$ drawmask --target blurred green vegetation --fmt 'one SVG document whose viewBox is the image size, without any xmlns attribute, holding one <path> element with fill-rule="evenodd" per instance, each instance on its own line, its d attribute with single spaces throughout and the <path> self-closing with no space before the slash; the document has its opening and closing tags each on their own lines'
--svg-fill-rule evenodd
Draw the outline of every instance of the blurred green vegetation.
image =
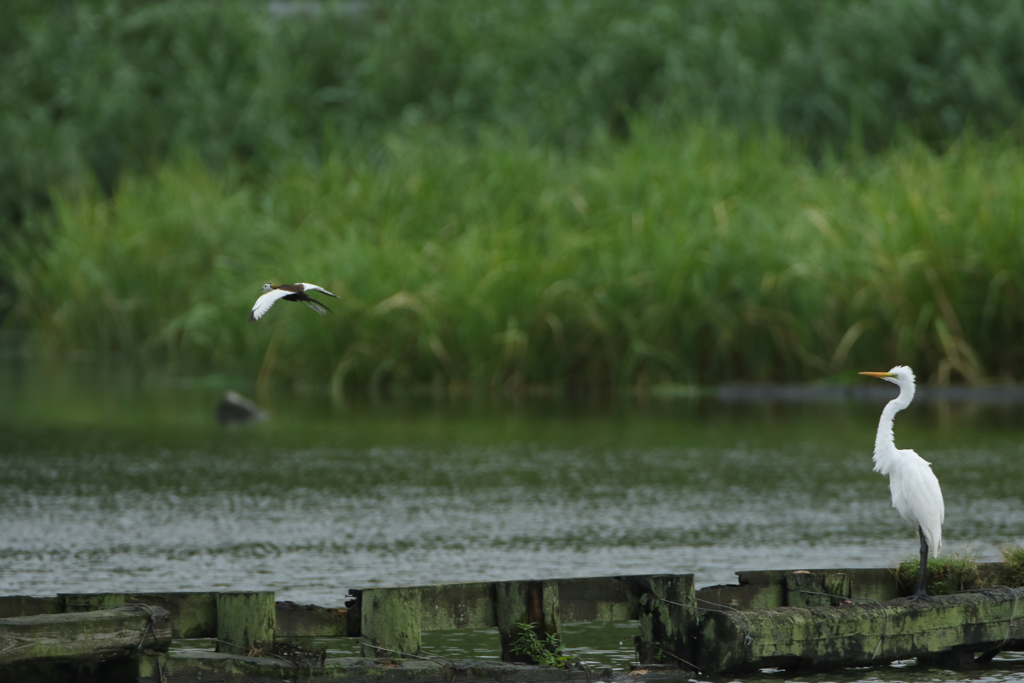
<svg viewBox="0 0 1024 683">
<path fill-rule="evenodd" d="M 627 135 L 630 116 L 641 111 L 675 124 L 710 115 L 731 125 L 780 130 L 814 148 L 845 145 L 853 138 L 872 150 L 887 145 L 901 128 L 932 144 L 945 145 L 970 125 L 983 132 L 1018 124 L 1024 95 L 1024 2 L 888 0 L 704 0 L 660 2 L 633 0 L 560 0 L 496 3 L 489 0 L 207 1 L 199 0 L 46 2 L 6 0 L 0 13 L 0 203 L 9 219 L 46 203 L 49 189 L 93 175 L 110 190 L 123 170 L 144 170 L 180 146 L 199 151 L 208 163 L 247 162 L 257 170 L 297 155 L 320 156 L 326 140 L 375 136 L 394 127 L 424 120 L 470 136 L 483 124 L 526 133 L 528 139 L 573 147 L 585 146 L 595 130 Z"/>
<path fill-rule="evenodd" d="M 37 348 L 138 353 L 152 362 L 260 371 L 297 382 L 378 389 L 387 384 L 527 390 L 532 384 L 587 388 L 668 382 L 810 379 L 855 369 L 910 363 L 925 380 L 1018 378 L 1022 366 L 1024 215 L 1024 161 L 1016 146 L 968 139 L 940 154 L 911 140 L 873 157 L 814 164 L 782 135 L 744 136 L 729 128 L 697 125 L 671 131 L 635 121 L 628 145 L 608 138 L 580 157 L 504 135 L 483 133 L 472 143 L 429 129 L 388 137 L 382 148 L 333 153 L 316 166 L 298 161 L 255 184 L 234 166 L 213 173 L 196 156 L 165 165 L 152 174 L 124 176 L 111 200 L 98 189 L 59 196 L 46 245 L 21 251 L 13 266 L 22 295 L 15 317 L 37 331 Z M 262 281 L 314 281 L 342 297 L 326 301 L 335 313 L 322 318 L 295 304 L 281 303 L 255 325 L 246 321 Z"/>
<path fill-rule="evenodd" d="M 139 354 L 155 362 L 232 365 L 298 381 L 369 386 L 428 383 L 515 386 L 812 378 L 879 363 L 908 362 L 932 379 L 1021 378 L 1020 141 L 1016 138 L 1024 92 L 1024 2 L 747 0 L 490 2 L 483 0 L 52 2 L 5 0 L 0 14 L 0 316 L 12 310 L 5 327 L 31 330 L 39 348 Z M 345 298 L 326 322 L 305 311 L 276 311 L 256 328 L 241 324 L 258 285 L 269 278 L 316 281 Z"/>
</svg>

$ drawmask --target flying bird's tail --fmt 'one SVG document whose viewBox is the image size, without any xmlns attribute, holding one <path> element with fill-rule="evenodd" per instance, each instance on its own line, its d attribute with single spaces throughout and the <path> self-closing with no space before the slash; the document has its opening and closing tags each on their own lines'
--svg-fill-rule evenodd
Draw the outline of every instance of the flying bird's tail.
<svg viewBox="0 0 1024 683">
<path fill-rule="evenodd" d="M 327 312 L 333 312 L 327 306 L 316 300 L 311 298 L 304 301 L 310 308 L 318 313 L 318 314 L 323 315 Z"/>
</svg>

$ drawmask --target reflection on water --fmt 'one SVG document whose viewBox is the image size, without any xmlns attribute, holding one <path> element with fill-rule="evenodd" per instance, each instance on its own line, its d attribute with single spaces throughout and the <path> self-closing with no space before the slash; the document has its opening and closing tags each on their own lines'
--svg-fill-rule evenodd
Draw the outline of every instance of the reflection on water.
<svg viewBox="0 0 1024 683">
<path fill-rule="evenodd" d="M 102 369 L 88 374 L 5 365 L 0 376 L 0 594 L 48 595 L 63 591 L 273 589 L 280 599 L 340 606 L 349 587 L 379 585 L 692 571 L 699 585 L 734 582 L 734 571 L 771 568 L 888 566 L 917 552 L 915 534 L 889 505 L 887 480 L 871 471 L 870 449 L 883 399 L 868 402 L 815 404 L 692 400 L 577 408 L 565 403 L 432 403 L 333 408 L 325 397 L 276 396 L 270 421 L 225 432 L 212 419 L 221 388 L 173 387 Z M 1024 411 L 1019 405 L 917 403 L 896 419 L 897 446 L 914 448 L 932 463 L 944 489 L 947 511 L 944 549 L 996 561 L 1000 544 L 1024 542 Z M 611 625 L 604 663 L 632 660 L 629 625 Z"/>
</svg>

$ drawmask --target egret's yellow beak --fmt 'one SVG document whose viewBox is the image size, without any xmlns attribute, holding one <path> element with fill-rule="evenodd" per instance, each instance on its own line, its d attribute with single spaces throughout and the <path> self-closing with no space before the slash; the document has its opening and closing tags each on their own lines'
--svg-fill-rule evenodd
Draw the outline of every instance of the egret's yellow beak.
<svg viewBox="0 0 1024 683">
<path fill-rule="evenodd" d="M 859 374 L 878 378 L 895 377 L 894 373 L 888 372 L 859 372 Z"/>
</svg>

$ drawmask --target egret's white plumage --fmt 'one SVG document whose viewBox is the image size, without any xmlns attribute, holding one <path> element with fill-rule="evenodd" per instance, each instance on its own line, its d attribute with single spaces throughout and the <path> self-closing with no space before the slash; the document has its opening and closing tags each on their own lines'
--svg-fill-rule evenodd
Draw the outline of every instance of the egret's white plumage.
<svg viewBox="0 0 1024 683">
<path fill-rule="evenodd" d="M 318 313 L 322 315 L 331 310 L 318 301 L 309 297 L 305 292 L 316 291 L 335 298 L 340 298 L 318 285 L 307 283 L 299 283 L 276 286 L 270 283 L 265 283 L 262 288 L 265 293 L 258 298 L 251 311 L 250 322 L 254 322 L 264 316 L 278 300 L 283 299 L 290 301 L 301 301 Z"/>
<path fill-rule="evenodd" d="M 921 597 L 925 595 L 928 550 L 937 555 L 942 545 L 941 529 L 944 518 L 944 504 L 940 485 L 928 462 L 910 449 L 897 449 L 894 442 L 893 423 L 895 414 L 909 406 L 915 395 L 915 377 L 912 370 L 905 366 L 897 366 L 886 372 L 863 372 L 859 374 L 877 377 L 893 383 L 900 387 L 900 394 L 885 406 L 880 419 L 875 442 L 873 459 L 875 471 L 889 476 L 893 507 L 909 522 L 917 527 L 921 536 L 921 561 L 918 590 L 914 597 Z"/>
</svg>

